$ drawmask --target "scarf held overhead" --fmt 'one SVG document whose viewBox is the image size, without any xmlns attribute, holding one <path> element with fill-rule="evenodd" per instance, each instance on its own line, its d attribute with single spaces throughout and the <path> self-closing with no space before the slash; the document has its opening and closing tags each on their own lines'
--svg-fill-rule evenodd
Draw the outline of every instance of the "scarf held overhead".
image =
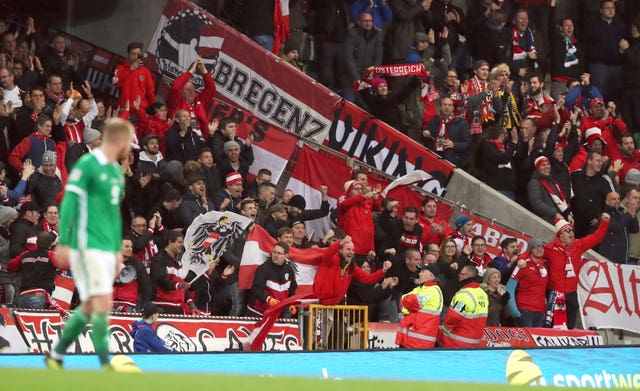
<svg viewBox="0 0 640 391">
<path fill-rule="evenodd" d="M 421 96 L 424 98 L 429 94 L 430 88 L 425 88 L 425 84 L 428 86 L 430 82 L 430 76 L 422 64 L 393 64 L 395 65 L 376 66 L 367 70 L 361 80 L 354 81 L 354 91 L 356 94 L 360 91 L 372 87 L 371 82 L 377 76 L 403 77 L 408 76 L 415 76 L 421 78 L 423 86 Z"/>
</svg>

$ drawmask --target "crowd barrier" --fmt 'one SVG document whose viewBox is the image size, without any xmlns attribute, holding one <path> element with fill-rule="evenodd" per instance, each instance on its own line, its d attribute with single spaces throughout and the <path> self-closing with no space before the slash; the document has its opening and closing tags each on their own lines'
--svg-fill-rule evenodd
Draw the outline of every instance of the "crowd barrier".
<svg viewBox="0 0 640 391">
<path fill-rule="evenodd" d="M 212 352 L 248 350 L 249 338 L 258 319 L 250 318 L 177 316 L 161 315 L 154 327 L 161 338 L 179 352 Z M 58 312 L 0 308 L 0 353 L 47 353 L 58 340 L 64 323 Z M 482 346 L 487 348 L 524 347 L 579 347 L 603 345 L 603 340 L 596 331 L 510 328 L 489 328 L 485 329 Z M 338 348 L 338 342 L 344 342 L 344 346 L 354 349 L 395 349 L 395 335 L 398 324 L 366 322 L 366 312 L 352 307 L 344 307 L 341 313 L 332 309 L 334 322 L 338 319 L 347 319 L 344 330 L 348 336 L 328 347 Z M 298 322 L 293 320 L 280 320 L 274 326 L 263 343 L 263 351 L 292 351 L 303 350 L 302 335 Z M 133 340 L 129 334 L 133 322 L 141 318 L 138 314 L 115 314 L 111 315 L 110 332 L 110 352 L 127 354 L 133 352 Z M 87 327 L 76 343 L 70 347 L 69 352 L 78 353 L 92 353 L 93 347 Z M 324 318 L 314 314 L 316 329 L 308 341 L 317 340 L 323 335 L 327 335 L 316 320 Z"/>
<path fill-rule="evenodd" d="M 367 349 L 368 345 L 368 306 L 340 305 L 328 306 L 313 304 L 308 307 L 308 317 L 306 346 L 308 350 L 342 350 Z"/>
</svg>

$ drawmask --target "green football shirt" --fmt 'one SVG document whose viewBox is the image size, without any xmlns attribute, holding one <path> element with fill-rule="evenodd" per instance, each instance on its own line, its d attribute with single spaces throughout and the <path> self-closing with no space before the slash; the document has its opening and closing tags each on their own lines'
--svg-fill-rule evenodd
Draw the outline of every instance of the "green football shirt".
<svg viewBox="0 0 640 391">
<path fill-rule="evenodd" d="M 121 249 L 122 229 L 122 221 L 120 211 L 120 206 L 124 190 L 124 177 L 122 169 L 118 163 L 110 164 L 101 149 L 96 149 L 90 153 L 83 155 L 73 167 L 69 175 L 60 209 L 60 231 L 59 244 L 68 246 L 73 249 L 95 249 L 117 253 Z"/>
</svg>

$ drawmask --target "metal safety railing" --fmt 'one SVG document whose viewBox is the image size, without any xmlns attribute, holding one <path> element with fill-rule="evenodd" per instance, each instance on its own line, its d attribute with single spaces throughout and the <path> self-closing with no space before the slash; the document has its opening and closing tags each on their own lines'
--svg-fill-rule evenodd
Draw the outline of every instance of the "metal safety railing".
<svg viewBox="0 0 640 391">
<path fill-rule="evenodd" d="M 344 350 L 367 349 L 368 345 L 368 306 L 346 305 L 325 306 L 323 305 L 311 304 L 308 309 L 309 313 L 307 328 L 306 348 L 309 350 Z"/>
</svg>

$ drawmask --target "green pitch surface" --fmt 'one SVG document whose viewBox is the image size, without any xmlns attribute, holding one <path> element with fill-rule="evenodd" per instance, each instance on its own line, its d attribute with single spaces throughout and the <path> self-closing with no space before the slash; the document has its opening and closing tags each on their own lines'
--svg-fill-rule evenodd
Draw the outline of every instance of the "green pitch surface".
<svg viewBox="0 0 640 391">
<path fill-rule="evenodd" d="M 94 391 L 106 390 L 133 391 L 151 390 L 155 391 L 168 390 L 245 390 L 274 391 L 296 390 L 313 391 L 348 391 L 365 390 L 369 391 L 412 390 L 482 391 L 513 390 L 532 390 L 532 387 L 499 385 L 453 383 L 433 383 L 316 379 L 283 378 L 239 376 L 227 376 L 192 374 L 161 374 L 157 373 L 129 374 L 110 372 L 86 371 L 59 371 L 14 369 L 0 368 L 0 382 L 2 390 L 35 390 Z M 536 390 L 557 389 L 545 387 L 535 387 Z"/>
</svg>

